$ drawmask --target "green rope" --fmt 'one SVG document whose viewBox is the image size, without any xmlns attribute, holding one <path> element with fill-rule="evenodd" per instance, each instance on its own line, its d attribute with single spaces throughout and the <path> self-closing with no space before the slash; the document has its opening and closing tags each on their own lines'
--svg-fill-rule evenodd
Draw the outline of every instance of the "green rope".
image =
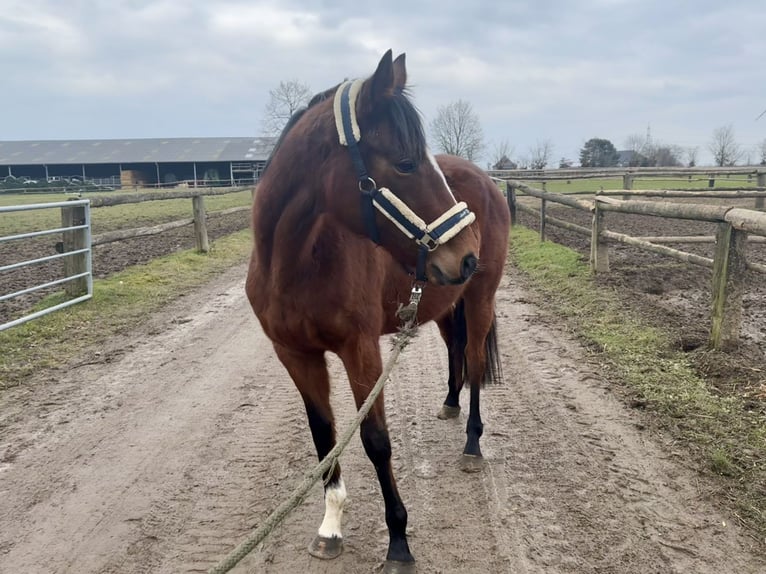
<svg viewBox="0 0 766 574">
<path fill-rule="evenodd" d="M 359 410 L 355 419 L 338 441 L 336 445 L 293 492 L 291 496 L 277 507 L 258 528 L 254 531 L 225 558 L 216 566 L 208 571 L 208 574 L 223 574 L 228 572 L 268 536 L 285 517 L 304 500 L 308 492 L 324 473 L 336 464 L 341 454 L 368 413 L 387 382 L 401 352 L 416 333 L 415 313 L 409 313 L 406 322 L 395 339 L 392 353 L 375 385 Z M 412 311 L 412 302 L 407 307 Z M 413 306 L 417 309 L 417 300 Z"/>
</svg>

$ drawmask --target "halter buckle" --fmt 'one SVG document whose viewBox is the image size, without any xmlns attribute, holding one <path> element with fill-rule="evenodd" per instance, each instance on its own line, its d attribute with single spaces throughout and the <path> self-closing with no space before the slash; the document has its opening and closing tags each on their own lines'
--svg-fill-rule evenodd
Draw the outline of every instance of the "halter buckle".
<svg viewBox="0 0 766 574">
<path fill-rule="evenodd" d="M 432 237 L 428 232 L 425 232 L 422 237 L 416 240 L 429 251 L 434 251 L 439 246 L 439 242 L 437 238 Z"/>
</svg>

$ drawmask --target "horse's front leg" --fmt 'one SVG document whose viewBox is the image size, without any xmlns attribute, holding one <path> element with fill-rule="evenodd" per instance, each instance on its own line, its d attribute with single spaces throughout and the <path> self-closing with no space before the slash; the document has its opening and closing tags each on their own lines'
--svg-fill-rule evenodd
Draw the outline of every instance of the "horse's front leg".
<svg viewBox="0 0 766 574">
<path fill-rule="evenodd" d="M 391 446 L 385 416 L 383 393 L 381 393 L 361 425 L 360 433 L 364 448 L 376 471 L 385 503 L 385 516 L 389 534 L 389 544 L 384 572 L 395 573 L 414 572 L 414 559 L 409 548 L 406 535 L 407 512 L 398 491 L 391 464 Z M 339 353 L 347 372 L 357 407 L 361 407 L 382 372 L 382 361 L 377 337 L 359 337 L 345 346 Z"/>
<path fill-rule="evenodd" d="M 308 353 L 286 348 L 275 343 L 274 346 L 278 356 L 287 369 L 303 399 L 315 447 L 320 461 L 334 448 L 336 441 L 333 413 L 330 402 L 330 383 L 324 353 L 320 351 Z M 341 554 L 343 547 L 342 541 L 341 522 L 346 496 L 346 491 L 339 462 L 329 473 L 325 473 L 324 480 L 325 515 L 316 535 L 309 547 L 309 553 L 317 558 L 332 559 Z"/>
</svg>

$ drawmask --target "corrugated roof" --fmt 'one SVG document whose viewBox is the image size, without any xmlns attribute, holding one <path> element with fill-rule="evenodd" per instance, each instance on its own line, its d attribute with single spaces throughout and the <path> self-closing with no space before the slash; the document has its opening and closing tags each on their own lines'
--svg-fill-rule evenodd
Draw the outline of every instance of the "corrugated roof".
<svg viewBox="0 0 766 574">
<path fill-rule="evenodd" d="M 83 164 L 165 162 L 266 161 L 277 139 L 270 137 L 231 138 L 206 137 L 200 138 L 113 139 L 100 140 L 0 141 L 0 165 L 57 164 Z"/>
</svg>

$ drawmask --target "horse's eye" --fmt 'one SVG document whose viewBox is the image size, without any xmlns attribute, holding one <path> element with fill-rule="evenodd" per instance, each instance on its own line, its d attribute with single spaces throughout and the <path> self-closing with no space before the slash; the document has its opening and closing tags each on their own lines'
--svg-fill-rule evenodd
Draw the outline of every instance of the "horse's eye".
<svg viewBox="0 0 766 574">
<path fill-rule="evenodd" d="M 417 166 L 415 162 L 408 159 L 404 159 L 395 164 L 396 170 L 404 174 L 411 174 L 416 170 Z"/>
</svg>

